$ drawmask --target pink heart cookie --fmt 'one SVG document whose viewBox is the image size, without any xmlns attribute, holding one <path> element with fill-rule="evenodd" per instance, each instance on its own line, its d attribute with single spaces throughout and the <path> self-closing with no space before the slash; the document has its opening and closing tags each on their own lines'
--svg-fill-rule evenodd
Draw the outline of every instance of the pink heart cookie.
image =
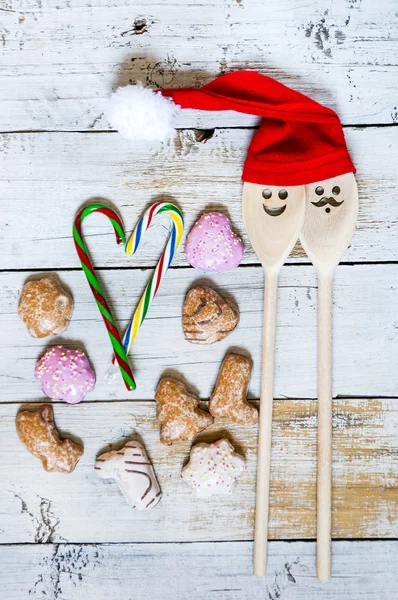
<svg viewBox="0 0 398 600">
<path fill-rule="evenodd" d="M 233 233 L 230 220 L 225 215 L 218 212 L 210 212 L 201 216 L 188 235 L 185 245 L 184 252 L 189 263 L 195 268 L 207 271 L 214 271 L 219 272 L 229 270 L 237 267 L 241 261 L 244 254 L 244 247 L 242 241 L 237 235 Z"/>
</svg>

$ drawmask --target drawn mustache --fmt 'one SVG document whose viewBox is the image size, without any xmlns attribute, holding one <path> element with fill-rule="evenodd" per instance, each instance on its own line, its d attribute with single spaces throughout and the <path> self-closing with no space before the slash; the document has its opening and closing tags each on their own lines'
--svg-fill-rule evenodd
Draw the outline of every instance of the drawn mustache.
<svg viewBox="0 0 398 600">
<path fill-rule="evenodd" d="M 335 199 L 332 197 L 323 197 L 317 202 L 312 202 L 313 205 L 317 207 L 323 207 L 329 204 L 333 207 L 337 207 L 341 205 L 344 201 L 339 202 Z"/>
</svg>

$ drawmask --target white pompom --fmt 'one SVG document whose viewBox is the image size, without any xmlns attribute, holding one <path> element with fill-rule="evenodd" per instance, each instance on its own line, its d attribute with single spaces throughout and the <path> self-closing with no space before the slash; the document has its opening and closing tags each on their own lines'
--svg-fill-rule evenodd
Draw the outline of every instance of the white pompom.
<svg viewBox="0 0 398 600">
<path fill-rule="evenodd" d="M 175 132 L 175 125 L 180 108 L 173 100 L 149 88 L 145 88 L 138 81 L 137 84 L 118 88 L 111 97 L 108 104 L 107 116 L 111 127 L 117 130 L 125 139 L 134 140 L 163 141 L 173 136 Z"/>
</svg>

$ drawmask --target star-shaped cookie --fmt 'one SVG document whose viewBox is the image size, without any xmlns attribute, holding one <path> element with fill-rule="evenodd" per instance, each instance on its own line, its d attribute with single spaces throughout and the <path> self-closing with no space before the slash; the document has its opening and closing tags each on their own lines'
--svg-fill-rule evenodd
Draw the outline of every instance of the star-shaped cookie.
<svg viewBox="0 0 398 600">
<path fill-rule="evenodd" d="M 192 448 L 189 463 L 182 469 L 182 477 L 191 487 L 195 492 L 198 498 L 206 498 L 216 494 L 228 494 L 232 492 L 238 478 L 246 468 L 244 458 L 235 452 L 233 447 L 227 439 L 223 438 L 212 444 L 201 443 L 197 444 Z"/>
</svg>

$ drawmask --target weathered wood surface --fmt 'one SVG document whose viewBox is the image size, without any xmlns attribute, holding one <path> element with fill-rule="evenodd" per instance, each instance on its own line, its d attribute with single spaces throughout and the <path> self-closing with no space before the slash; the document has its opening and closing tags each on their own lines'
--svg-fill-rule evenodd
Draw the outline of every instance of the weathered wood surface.
<svg viewBox="0 0 398 600">
<path fill-rule="evenodd" d="M 103 111 L 111 89 L 140 79 L 150 87 L 201 85 L 221 73 L 246 67 L 268 74 L 337 110 L 344 124 L 348 145 L 358 169 L 360 216 L 351 247 L 344 256 L 344 262 L 398 262 L 398 188 L 395 162 L 398 128 L 368 126 L 397 123 L 397 9 L 395 0 L 320 0 L 316 2 L 231 0 L 198 2 L 183 0 L 130 3 L 125 0 L 109 1 L 0 0 L 0 132 L 33 132 L 0 135 L 0 183 L 3 221 L 0 245 L 0 269 L 28 271 L 1 273 L 0 344 L 0 429 L 4 451 L 0 467 L 0 596 L 11 600 L 29 597 L 62 600 L 125 598 L 191 598 L 295 600 L 392 600 L 396 595 L 397 541 L 333 543 L 333 581 L 325 587 L 315 580 L 315 545 L 311 542 L 270 542 L 270 572 L 266 582 L 251 577 L 256 430 L 220 421 L 198 439 L 227 434 L 249 461 L 235 496 L 199 503 L 178 475 L 187 458 L 190 444 L 165 447 L 160 444 L 152 393 L 161 374 L 180 374 L 201 398 L 209 397 L 224 353 L 230 348 L 249 353 L 255 361 L 250 397 L 258 397 L 263 281 L 260 267 L 249 267 L 210 277 L 186 268 L 169 271 L 134 347 L 133 362 L 138 391 L 128 395 L 119 378 L 112 387 L 104 382 L 110 344 L 81 271 L 59 273 L 74 295 L 76 306 L 71 326 L 61 339 L 32 340 L 15 313 L 20 290 L 31 270 L 76 268 L 78 264 L 71 237 L 72 220 L 79 206 L 95 197 L 115 203 L 129 232 L 146 206 L 159 196 L 167 196 L 183 207 L 187 232 L 200 213 L 210 208 L 227 211 L 246 244 L 245 265 L 258 264 L 242 227 L 240 171 L 256 118 L 234 113 L 182 112 L 177 139 L 166 145 L 130 144 L 110 130 Z M 338 268 L 335 289 L 334 393 L 354 397 L 334 400 L 334 537 L 398 537 L 397 400 L 397 373 L 396 265 L 357 265 Z M 315 536 L 316 401 L 316 369 L 316 279 L 312 268 L 300 265 L 283 268 L 279 294 L 275 415 L 270 532 L 273 538 L 302 538 Z M 44 399 L 32 370 L 47 341 L 62 341 L 86 348 L 99 379 L 95 392 L 81 406 L 54 405 L 58 426 L 83 441 L 86 452 L 73 475 L 47 474 L 16 438 L 14 419 L 20 403 Z M 154 266 L 168 233 L 167 219 L 157 221 L 136 258 L 126 258 L 115 244 L 107 221 L 95 216 L 84 227 L 96 265 L 121 269 L 101 272 L 121 323 L 126 325 L 150 272 L 119 268 Z M 133 433 L 144 440 L 164 490 L 163 502 L 153 512 L 139 515 L 128 508 L 114 483 L 99 480 L 92 469 L 96 454 Z M 212 347 L 199 348 L 184 342 L 179 319 L 185 291 L 197 281 L 212 282 L 241 306 L 241 325 L 230 338 Z M 308 260 L 298 245 L 288 262 L 302 263 Z M 182 251 L 173 264 L 186 265 Z M 83 545 L 45 544 L 71 540 Z M 214 134 L 194 131 L 216 127 Z M 126 543 L 89 545 L 110 540 Z"/>
<path fill-rule="evenodd" d="M 396 89 L 397 9 L 395 0 L 384 0 L 376 3 L 371 0 L 323 0 L 298 4 L 295 0 L 249 2 L 245 0 L 190 2 L 182 0 L 130 3 L 126 0 L 116 2 L 59 2 L 55 0 L 20 2 L 3 0 L 1 19 L 2 67 L 0 78 L 0 131 L 53 129 L 72 130 L 107 128 L 108 124 L 103 115 L 106 97 L 114 87 L 139 80 L 150 86 L 198 86 L 227 71 L 245 68 L 254 69 L 272 76 L 289 85 L 338 110 L 344 123 L 390 123 L 398 120 Z M 201 115 L 202 126 L 248 124 L 248 119 L 231 113 L 218 116 L 209 113 Z M 197 116 L 187 114 L 181 124 L 190 127 Z"/>
<path fill-rule="evenodd" d="M 246 247 L 245 264 L 258 262 L 243 227 L 240 176 L 247 147 L 253 132 L 248 130 L 216 130 L 212 138 L 204 142 L 197 142 L 194 131 L 179 132 L 176 140 L 165 146 L 129 143 L 116 134 L 9 134 L 0 136 L 0 184 L 4 225 L 0 242 L 0 269 L 75 267 L 79 265 L 71 235 L 73 218 L 82 204 L 96 197 L 113 203 L 122 216 L 127 232 L 131 231 L 147 205 L 161 196 L 166 196 L 180 205 L 184 213 L 187 233 L 203 210 L 217 209 L 228 213 L 236 230 L 243 237 Z M 360 194 L 360 215 L 351 248 L 344 254 L 343 261 L 398 261 L 398 197 L 397 170 L 391 156 L 398 143 L 398 127 L 386 128 L 346 129 L 347 140 L 358 168 L 358 178 Z M 90 251 L 97 266 L 146 266 L 155 264 L 165 243 L 169 228 L 167 217 L 160 218 L 148 233 L 142 247 L 134 257 L 125 256 L 122 248 L 116 246 L 109 221 L 101 215 L 93 215 L 84 225 Z M 290 261 L 308 260 L 302 250 L 297 246 Z M 174 258 L 173 265 L 187 265 L 182 249 Z"/>
<path fill-rule="evenodd" d="M 35 362 L 49 344 L 63 343 L 86 350 L 97 374 L 96 389 L 86 397 L 88 401 L 111 399 L 153 399 L 156 386 L 161 376 L 166 373 L 183 376 L 195 392 L 203 399 L 210 397 L 224 354 L 231 349 L 251 356 L 255 364 L 250 387 L 250 397 L 259 398 L 261 342 L 264 283 L 262 267 L 249 267 L 205 277 L 193 269 L 176 269 L 168 271 L 131 351 L 131 362 L 137 383 L 137 391 L 128 393 L 119 374 L 111 385 L 105 379 L 111 348 L 104 324 L 82 271 L 60 272 L 60 279 L 72 293 L 75 301 L 75 308 L 69 328 L 64 335 L 40 340 L 32 338 L 16 313 L 21 288 L 30 273 L 5 273 L 1 274 L 0 337 L 2 400 L 10 403 L 43 399 L 40 384 L 33 379 Z M 398 265 L 338 266 L 334 288 L 334 396 L 395 396 L 398 385 L 396 362 L 398 347 L 396 307 Z M 313 267 L 291 265 L 282 268 L 278 295 L 275 397 L 317 398 L 317 281 Z M 193 345 L 184 339 L 181 324 L 181 311 L 185 294 L 190 287 L 204 283 L 211 284 L 239 305 L 241 321 L 236 331 L 222 341 L 210 346 Z M 99 273 L 123 331 L 126 326 L 150 275 L 150 270 L 110 270 Z"/>
<path fill-rule="evenodd" d="M 333 543 L 333 579 L 326 586 L 315 579 L 315 544 L 307 542 L 270 542 L 269 549 L 268 574 L 266 579 L 254 578 L 251 574 L 252 546 L 251 542 L 183 544 L 67 545 L 5 546 L 0 548 L 1 573 L 0 578 L 3 597 L 9 600 L 33 599 L 70 600 L 122 598 L 132 600 L 148 596 L 153 600 L 162 600 L 166 597 L 178 600 L 196 600 L 200 598 L 223 600 L 321 600 L 379 600 L 396 598 L 396 575 L 394 567 L 398 559 L 398 542 L 340 542 Z"/>
<path fill-rule="evenodd" d="M 0 404 L 0 435 L 3 447 L 0 475 L 2 483 L 0 491 L 1 543 L 46 542 L 145 542 L 247 540 L 253 538 L 257 433 L 257 428 L 239 426 L 226 419 L 219 419 L 196 439 L 211 442 L 226 435 L 247 460 L 247 469 L 241 477 L 233 496 L 215 496 L 208 501 L 198 500 L 180 476 L 181 468 L 189 456 L 190 444 L 184 441 L 167 447 L 159 442 L 159 425 L 155 419 L 154 402 L 100 402 L 74 406 L 54 405 L 55 419 L 59 429 L 84 442 L 84 455 L 71 475 L 46 473 L 38 460 L 30 454 L 18 439 L 15 427 L 15 416 L 19 407 L 13 404 Z M 398 465 L 396 447 L 398 431 L 398 403 L 392 399 L 340 399 L 334 401 L 333 534 L 334 538 L 398 537 Z M 275 402 L 274 410 L 270 510 L 270 537 L 274 539 L 300 539 L 315 536 L 315 484 L 317 419 L 315 400 L 281 400 Z M 157 474 L 163 493 L 162 501 L 155 509 L 145 512 L 133 511 L 125 502 L 115 482 L 100 480 L 93 468 L 96 456 L 106 450 L 124 445 L 131 434 L 144 442 Z"/>
</svg>

